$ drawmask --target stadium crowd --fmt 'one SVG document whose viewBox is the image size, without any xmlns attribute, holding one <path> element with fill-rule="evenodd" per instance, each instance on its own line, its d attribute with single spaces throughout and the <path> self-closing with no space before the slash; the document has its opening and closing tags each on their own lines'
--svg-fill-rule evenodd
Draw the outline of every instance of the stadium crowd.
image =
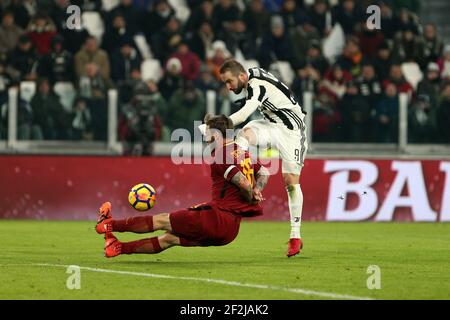
<svg viewBox="0 0 450 320">
<path fill-rule="evenodd" d="M 278 61 L 288 62 L 294 76 L 291 87 L 301 101 L 305 91 L 314 91 L 313 114 L 313 142 L 396 142 L 398 133 L 399 93 L 408 93 L 409 142 L 431 142 L 450 143 L 450 44 L 444 45 L 433 24 L 421 25 L 418 16 L 420 2 L 415 0 L 358 1 L 354 0 L 329 1 L 279 0 L 185 0 L 191 13 L 184 21 L 177 18 L 176 9 L 166 0 L 123 0 L 110 11 L 103 10 L 101 0 L 2 0 L 0 8 L 0 138 L 6 138 L 8 88 L 24 81 L 36 81 L 36 94 L 29 100 L 19 99 L 19 139 L 63 139 L 106 140 L 108 88 L 117 88 L 119 92 L 119 135 L 121 140 L 130 143 L 128 152 L 133 152 L 136 141 L 142 148 L 141 153 L 148 153 L 152 141 L 169 141 L 171 129 L 182 128 L 192 129 L 193 120 L 202 119 L 206 109 L 206 90 L 217 92 L 217 112 L 232 112 L 240 106 L 230 102 L 229 95 L 219 81 L 218 69 L 225 59 L 238 56 L 276 73 Z M 68 29 L 66 8 L 71 4 L 78 5 L 82 11 L 98 11 L 106 28 L 100 40 L 86 30 Z M 164 72 L 159 81 L 143 79 L 141 66 L 144 59 L 134 37 L 139 34 L 143 35 L 155 59 L 159 60 Z M 341 53 L 334 59 L 324 56 L 323 45 L 338 22 L 345 36 L 345 44 Z M 72 106 L 64 107 L 53 87 L 60 82 L 72 82 L 78 91 Z M 372 3 L 381 7 L 381 29 L 369 30 L 365 8 Z"/>
</svg>

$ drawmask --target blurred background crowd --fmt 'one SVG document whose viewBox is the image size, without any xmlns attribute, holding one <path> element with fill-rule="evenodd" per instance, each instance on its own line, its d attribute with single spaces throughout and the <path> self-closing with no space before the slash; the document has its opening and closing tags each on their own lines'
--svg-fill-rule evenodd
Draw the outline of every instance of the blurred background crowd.
<svg viewBox="0 0 450 320">
<path fill-rule="evenodd" d="M 36 83 L 32 96 L 21 95 L 18 107 L 18 138 L 26 140 L 105 140 L 107 131 L 107 91 L 113 87 L 119 90 L 119 139 L 129 143 L 128 153 L 136 153 L 135 146 L 139 145 L 141 154 L 150 153 L 148 146 L 154 141 L 170 141 L 170 132 L 180 127 L 193 131 L 193 121 L 202 119 L 206 111 L 207 91 L 215 91 L 216 112 L 231 113 L 239 108 L 220 82 L 218 70 L 225 59 L 233 57 L 246 62 L 246 66 L 260 66 L 279 76 L 286 82 L 301 101 L 305 91 L 313 93 L 313 142 L 366 142 L 395 143 L 398 138 L 399 93 L 408 93 L 408 129 L 410 143 L 450 143 L 450 44 L 441 39 L 434 24 L 422 24 L 419 18 L 422 1 L 414 0 L 334 0 L 190 0 L 182 1 L 184 11 L 176 6 L 179 1 L 157 0 L 121 0 L 112 8 L 105 9 L 103 0 L 2 0 L 0 7 L 0 139 L 6 138 L 8 89 L 24 82 Z M 94 12 L 101 20 L 102 32 L 97 33 L 84 27 L 79 30 L 71 30 L 67 25 L 67 7 L 72 4 L 79 6 L 82 12 Z M 366 7 L 373 4 L 379 5 L 381 14 L 381 29 L 368 29 Z M 146 46 L 151 51 L 151 59 L 142 51 Z M 68 85 L 74 89 L 71 95 L 66 90 Z M 286 76 L 286 65 L 290 76 Z"/>
</svg>

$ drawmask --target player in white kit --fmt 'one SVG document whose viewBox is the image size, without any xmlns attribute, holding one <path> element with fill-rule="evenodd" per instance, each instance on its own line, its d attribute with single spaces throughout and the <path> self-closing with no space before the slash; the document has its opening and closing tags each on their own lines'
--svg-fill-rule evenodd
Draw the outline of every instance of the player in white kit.
<svg viewBox="0 0 450 320">
<path fill-rule="evenodd" d="M 304 122 L 305 114 L 291 90 L 283 83 L 270 73 L 260 68 L 251 68 L 247 72 L 240 63 L 234 60 L 228 60 L 221 66 L 220 75 L 227 88 L 238 95 L 245 89 L 246 95 L 245 105 L 230 117 L 235 127 L 247 120 L 257 108 L 264 119 L 251 121 L 241 130 L 235 141 L 245 149 L 250 145 L 263 147 L 272 146 L 279 151 L 282 162 L 282 173 L 288 196 L 291 225 L 291 232 L 287 254 L 288 258 L 299 253 L 303 246 L 300 232 L 303 203 L 303 195 L 299 181 L 308 146 L 306 135 L 306 127 Z"/>
</svg>

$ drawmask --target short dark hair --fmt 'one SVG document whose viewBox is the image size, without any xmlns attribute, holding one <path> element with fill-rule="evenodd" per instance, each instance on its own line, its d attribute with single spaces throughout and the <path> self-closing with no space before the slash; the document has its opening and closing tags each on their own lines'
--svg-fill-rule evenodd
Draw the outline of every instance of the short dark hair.
<svg viewBox="0 0 450 320">
<path fill-rule="evenodd" d="M 208 113 L 205 117 L 204 121 L 207 126 L 211 129 L 215 129 L 220 131 L 221 132 L 223 137 L 226 137 L 226 131 L 229 129 L 233 129 L 233 123 L 231 119 L 225 115 L 221 114 L 216 116 L 209 114 Z"/>
<path fill-rule="evenodd" d="M 235 76 L 242 72 L 243 73 L 245 73 L 246 72 L 243 66 L 237 61 L 233 59 L 228 59 L 230 60 L 226 60 L 222 65 L 220 69 L 220 74 L 224 74 L 225 72 L 229 71 Z"/>
</svg>

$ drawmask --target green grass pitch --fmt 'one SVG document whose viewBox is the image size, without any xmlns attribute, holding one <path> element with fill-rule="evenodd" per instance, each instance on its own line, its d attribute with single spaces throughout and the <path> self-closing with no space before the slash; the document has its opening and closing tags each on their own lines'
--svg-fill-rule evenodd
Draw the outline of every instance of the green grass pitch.
<svg viewBox="0 0 450 320">
<path fill-rule="evenodd" d="M 174 248 L 157 255 L 126 255 L 111 259 L 103 258 L 103 238 L 95 233 L 92 222 L 0 221 L 0 299 L 228 299 L 326 299 L 346 295 L 378 299 L 450 299 L 450 224 L 398 223 L 304 223 L 302 228 L 305 245 L 302 255 L 287 259 L 285 254 L 289 225 L 285 222 L 246 222 L 242 224 L 240 234 L 234 242 L 224 247 L 194 248 Z M 76 265 L 81 267 L 81 290 L 69 290 L 66 286 L 68 275 L 65 267 L 53 266 L 43 266 L 37 264 Z M 368 277 L 367 268 L 371 265 L 378 265 L 381 271 L 381 289 L 369 290 L 366 285 Z M 120 240 L 140 239 L 149 235 L 117 234 Z M 157 278 L 141 274 L 172 276 L 172 278 Z M 206 279 L 223 280 L 226 282 L 207 282 Z M 125 271 L 123 273 L 107 272 L 103 270 Z"/>
</svg>

